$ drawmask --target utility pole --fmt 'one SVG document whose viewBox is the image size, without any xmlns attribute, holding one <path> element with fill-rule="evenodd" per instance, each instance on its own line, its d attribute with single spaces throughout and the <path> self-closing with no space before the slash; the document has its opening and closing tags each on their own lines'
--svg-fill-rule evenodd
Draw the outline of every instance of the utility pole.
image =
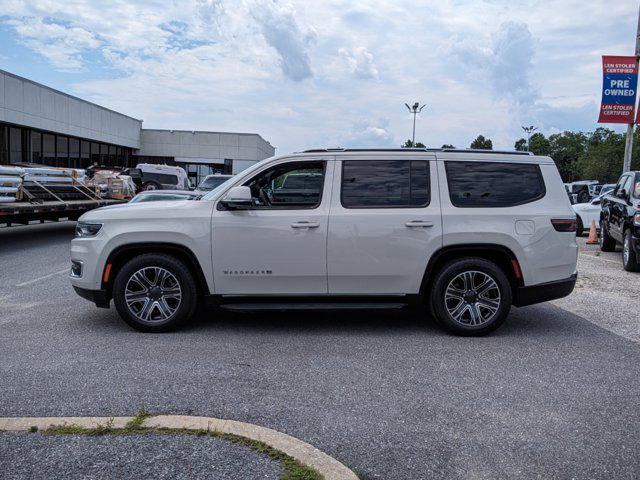
<svg viewBox="0 0 640 480">
<path fill-rule="evenodd" d="M 628 124 L 626 136 L 625 149 L 624 156 L 623 169 L 623 173 L 631 170 L 631 161 L 633 145 L 633 141 L 634 119 L 632 119 L 632 123 Z M 640 56 L 640 9 L 639 7 L 638 22 L 636 36 L 635 54 L 636 58 L 636 64 Z"/>
<path fill-rule="evenodd" d="M 527 134 L 527 151 L 530 151 L 530 138 L 532 133 L 536 130 L 537 130 L 537 127 L 533 126 L 529 126 L 529 127 L 522 126 L 523 131 Z"/>
<path fill-rule="evenodd" d="M 408 108 L 409 112 L 413 114 L 413 126 L 412 143 L 412 147 L 415 147 L 415 133 L 416 119 L 416 115 L 422 111 L 422 110 L 426 105 L 419 106 L 419 102 L 415 102 L 411 108 L 406 102 L 405 105 Z"/>
</svg>

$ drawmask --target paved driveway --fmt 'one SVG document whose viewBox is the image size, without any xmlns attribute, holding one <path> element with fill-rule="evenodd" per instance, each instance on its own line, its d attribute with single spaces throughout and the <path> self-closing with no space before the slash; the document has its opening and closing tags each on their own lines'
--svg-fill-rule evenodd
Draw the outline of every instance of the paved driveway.
<svg viewBox="0 0 640 480">
<path fill-rule="evenodd" d="M 71 226 L 53 225 L 0 231 L 0 415 L 132 415 L 141 407 L 160 413 L 183 413 L 231 418 L 275 428 L 309 442 L 353 468 L 365 479 L 470 478 L 636 478 L 640 477 L 640 345 L 601 328 L 552 304 L 514 309 L 506 324 L 492 336 L 475 339 L 451 337 L 413 313 L 336 312 L 323 314 L 212 314 L 177 333 L 150 336 L 134 332 L 119 320 L 114 310 L 100 310 L 73 294 L 63 271 L 67 265 Z"/>
</svg>

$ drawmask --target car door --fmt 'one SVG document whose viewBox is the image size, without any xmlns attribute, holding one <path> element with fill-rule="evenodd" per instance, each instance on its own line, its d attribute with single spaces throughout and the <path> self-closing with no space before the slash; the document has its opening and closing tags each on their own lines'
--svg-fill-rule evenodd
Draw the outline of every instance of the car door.
<svg viewBox="0 0 640 480">
<path fill-rule="evenodd" d="M 327 294 L 326 248 L 327 230 L 333 168 L 331 158 L 314 157 L 310 158 L 285 159 L 268 165 L 258 171 L 241 184 L 250 187 L 254 206 L 246 210 L 226 210 L 219 201 L 214 209 L 212 221 L 212 256 L 216 293 L 232 295 L 295 294 Z M 287 174 L 316 174 L 320 179 L 312 187 L 313 191 L 306 191 L 299 197 L 288 196 L 285 201 L 273 194 L 282 186 Z"/>
<path fill-rule="evenodd" d="M 421 281 L 428 261 L 432 254 L 442 246 L 442 227 L 435 156 L 421 153 L 414 156 L 403 155 L 400 159 L 382 155 L 347 155 L 336 158 L 327 247 L 328 285 L 330 294 L 353 295 L 357 294 L 376 295 L 412 294 L 419 293 Z"/>
<path fill-rule="evenodd" d="M 622 242 L 623 230 L 624 222 L 626 214 L 628 202 L 630 187 L 632 184 L 632 177 L 629 175 L 623 175 L 620 179 L 613 193 L 610 197 L 609 210 L 609 233 L 617 242 Z"/>
</svg>

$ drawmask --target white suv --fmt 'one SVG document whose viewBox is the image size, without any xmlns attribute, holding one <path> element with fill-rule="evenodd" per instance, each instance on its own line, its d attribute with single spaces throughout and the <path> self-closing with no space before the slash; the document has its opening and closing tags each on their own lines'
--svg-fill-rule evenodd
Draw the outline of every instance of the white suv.
<svg viewBox="0 0 640 480">
<path fill-rule="evenodd" d="M 216 305 L 233 309 L 282 308 L 361 308 L 423 304 L 442 325 L 460 335 L 480 335 L 495 329 L 505 320 L 512 305 L 522 306 L 566 296 L 573 290 L 576 279 L 577 246 L 575 239 L 576 218 L 553 160 L 525 153 L 442 149 L 363 150 L 325 149 L 266 159 L 239 174 L 196 201 L 151 202 L 94 209 L 80 217 L 71 247 L 71 282 L 78 294 L 107 309 L 112 298 L 121 317 L 135 329 L 149 332 L 168 331 L 190 318 L 200 301 L 213 298 Z M 292 174 L 301 179 L 294 188 L 286 188 Z"/>
</svg>

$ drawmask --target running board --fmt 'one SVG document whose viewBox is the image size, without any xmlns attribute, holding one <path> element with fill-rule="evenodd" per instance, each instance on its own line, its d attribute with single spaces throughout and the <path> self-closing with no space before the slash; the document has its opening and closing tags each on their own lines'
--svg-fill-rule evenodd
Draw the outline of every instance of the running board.
<svg viewBox="0 0 640 480">
<path fill-rule="evenodd" d="M 276 311 L 289 310 L 341 310 L 345 309 L 354 310 L 391 309 L 403 309 L 408 304 L 404 303 L 341 303 L 337 302 L 331 303 L 305 303 L 293 302 L 291 303 L 237 303 L 221 304 L 220 308 L 233 311 L 266 310 Z"/>
</svg>

